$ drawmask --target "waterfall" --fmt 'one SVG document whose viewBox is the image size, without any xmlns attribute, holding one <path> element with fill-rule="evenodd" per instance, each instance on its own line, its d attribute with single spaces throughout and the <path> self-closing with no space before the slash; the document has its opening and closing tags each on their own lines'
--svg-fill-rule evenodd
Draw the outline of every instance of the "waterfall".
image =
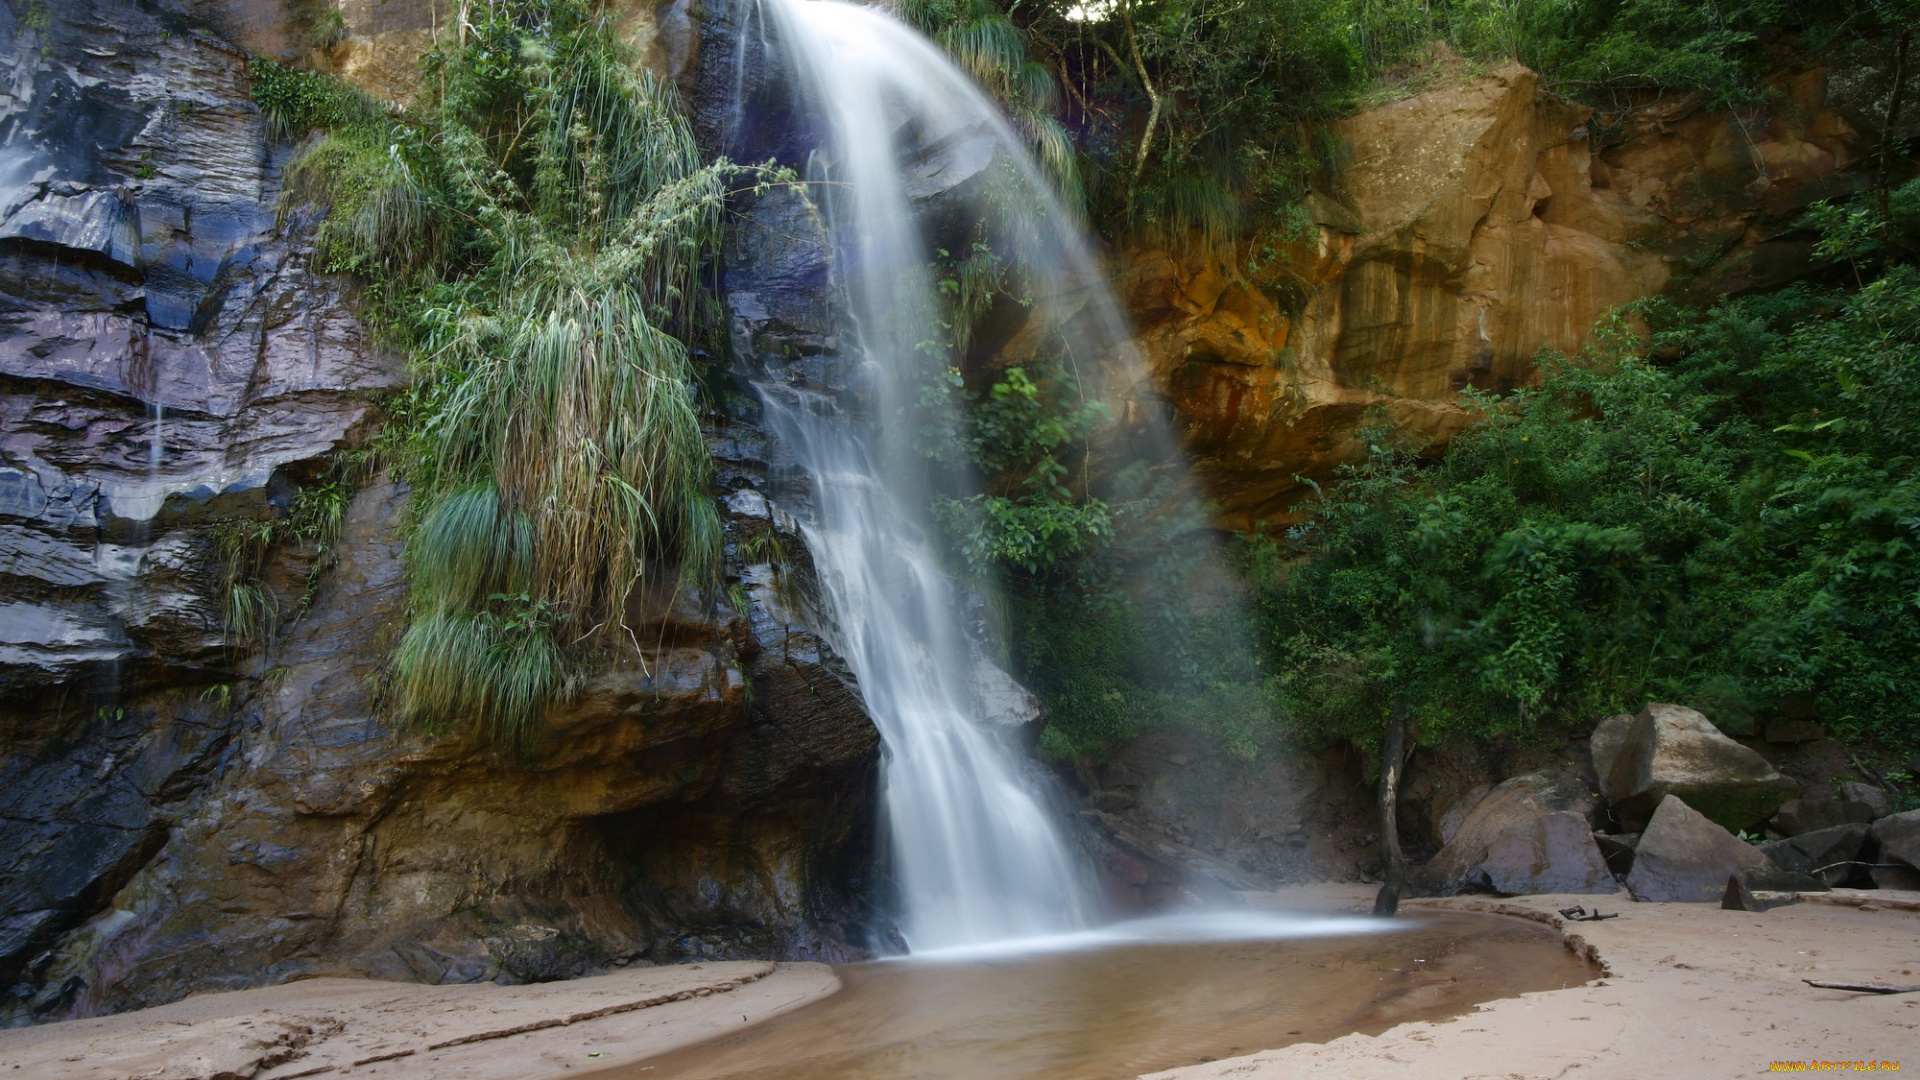
<svg viewBox="0 0 1920 1080">
<path fill-rule="evenodd" d="M 802 525 L 837 626 L 837 645 L 850 666 L 885 743 L 885 801 L 902 936 L 915 952 L 1070 931 L 1087 926 L 1097 915 L 1096 891 L 1037 792 L 1022 778 L 1021 750 L 982 720 L 975 675 L 979 661 L 964 629 L 958 592 L 942 566 L 928 514 L 929 483 L 902 417 L 919 392 L 940 310 L 930 266 L 938 253 L 933 216 L 970 230 L 1029 283 L 1027 328 L 1078 367 L 1094 373 L 1128 348 L 1126 329 L 1083 238 L 992 101 L 933 44 L 879 10 L 833 0 L 763 0 L 743 32 L 763 34 L 785 70 L 817 141 L 807 175 L 834 242 L 835 272 L 847 306 L 843 352 L 854 368 L 854 388 L 837 395 L 777 374 L 758 383 L 770 429 L 790 446 L 812 482 L 812 511 Z M 859 402 L 854 419 L 843 397 Z"/>
</svg>

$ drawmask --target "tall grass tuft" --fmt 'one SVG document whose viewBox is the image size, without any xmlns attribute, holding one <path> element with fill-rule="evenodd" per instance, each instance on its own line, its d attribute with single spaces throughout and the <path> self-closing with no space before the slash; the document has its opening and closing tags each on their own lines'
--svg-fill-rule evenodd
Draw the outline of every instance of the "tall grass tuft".
<svg viewBox="0 0 1920 1080">
<path fill-rule="evenodd" d="M 718 580 L 720 529 L 695 391 L 696 365 L 684 341 L 702 317 L 700 261 L 716 248 L 728 163 L 705 166 L 671 92 L 638 69 L 586 4 L 562 0 L 474 0 L 461 33 L 428 59 L 430 99 L 396 131 L 336 128 L 292 169 L 291 191 L 332 206 L 321 237 L 337 263 L 371 280 L 413 349 L 418 380 L 400 409 L 406 435 L 403 459 L 416 490 L 410 543 L 411 619 L 392 664 L 390 692 L 398 716 L 424 725 L 477 731 L 510 745 L 530 742 L 548 705 L 568 694 L 590 663 L 634 640 L 623 620 L 629 599 L 643 582 L 675 579 L 703 589 Z"/>
</svg>

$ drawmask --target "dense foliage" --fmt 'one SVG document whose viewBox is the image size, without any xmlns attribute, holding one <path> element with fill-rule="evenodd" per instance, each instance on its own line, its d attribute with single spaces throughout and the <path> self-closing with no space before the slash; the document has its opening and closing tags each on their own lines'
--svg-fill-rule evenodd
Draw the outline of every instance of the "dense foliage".
<svg viewBox="0 0 1920 1080">
<path fill-rule="evenodd" d="M 520 741 L 593 653 L 631 641 L 623 621 L 629 597 L 644 579 L 684 574 L 704 585 L 716 570 L 719 530 L 684 336 L 700 317 L 699 260 L 714 247 L 728 164 L 704 165 L 669 92 L 640 71 L 581 1 L 494 0 L 467 6 L 460 33 L 425 58 L 425 100 L 405 115 L 389 113 L 321 75 L 260 63 L 255 97 L 275 127 L 288 134 L 320 129 L 289 170 L 290 205 L 324 207 L 316 245 L 328 266 L 366 279 L 375 310 L 415 358 L 416 386 L 399 405 L 394 450 L 415 488 L 411 620 L 397 650 L 391 687 L 397 713 L 424 723 L 464 725 Z"/>
<path fill-rule="evenodd" d="M 1026 0 L 899 0 L 903 15 L 932 34 L 1007 104 L 1065 180 L 1083 183 L 1097 219 L 1112 231 L 1145 230 L 1170 240 L 1285 239 L 1303 226 L 1302 195 L 1330 154 L 1325 123 L 1395 86 L 1417 87 L 1420 52 L 1440 40 L 1477 62 L 1516 58 L 1542 72 L 1556 93 L 1613 108 L 1662 92 L 1700 92 L 1711 105 L 1755 106 L 1765 102 L 1762 74 L 1784 52 L 1816 53 L 1862 42 L 1884 42 L 1920 21 L 1915 0 L 1837 0 L 1809 5 L 1770 0 Z M 1059 163 L 1064 138 L 1079 152 L 1076 164 Z"/>
<path fill-rule="evenodd" d="M 1539 385 L 1501 398 L 1469 397 L 1483 420 L 1431 464 L 1417 460 L 1376 431 L 1369 460 L 1346 471 L 1284 543 L 1261 538 L 1250 545 L 1276 694 L 1296 731 L 1371 744 L 1394 706 L 1404 707 L 1423 740 L 1524 733 L 1632 708 L 1649 699 L 1693 702 L 1728 727 L 1785 713 L 1816 715 L 1838 733 L 1896 756 L 1920 749 L 1912 705 L 1920 688 L 1920 273 L 1910 265 L 1859 265 L 1860 288 L 1795 287 L 1693 311 L 1659 299 L 1636 306 L 1652 330 L 1648 337 L 1615 320 L 1580 357 L 1545 357 Z M 1904 220 L 1856 232 L 1912 240 L 1920 223 L 1920 182 L 1892 200 Z M 1819 217 L 1859 225 L 1871 212 L 1824 208 Z"/>
</svg>

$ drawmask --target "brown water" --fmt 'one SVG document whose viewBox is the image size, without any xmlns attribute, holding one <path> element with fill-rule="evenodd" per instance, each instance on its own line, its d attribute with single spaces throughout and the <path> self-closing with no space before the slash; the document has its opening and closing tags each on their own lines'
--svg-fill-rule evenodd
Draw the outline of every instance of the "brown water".
<svg viewBox="0 0 1920 1080">
<path fill-rule="evenodd" d="M 841 993 L 745 1031 L 643 1063 L 597 1074 L 598 1080 L 775 1080 L 1109 1080 L 1306 1041 L 1323 1042 L 1354 1031 L 1375 1033 L 1402 1022 L 1458 1015 L 1477 1003 L 1521 993 L 1575 986 L 1596 976 L 1544 926 L 1504 917 L 1448 914 L 1398 922 L 1393 932 L 1232 941 L 1136 941 L 1028 955 L 941 961 L 913 960 L 841 966 Z"/>
</svg>

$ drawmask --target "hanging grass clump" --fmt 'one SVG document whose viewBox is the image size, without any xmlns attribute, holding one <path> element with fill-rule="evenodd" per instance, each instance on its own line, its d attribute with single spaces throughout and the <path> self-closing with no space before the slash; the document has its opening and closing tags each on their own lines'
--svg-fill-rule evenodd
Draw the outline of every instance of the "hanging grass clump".
<svg viewBox="0 0 1920 1080">
<path fill-rule="evenodd" d="M 710 462 L 700 430 L 694 362 L 681 336 L 696 329 L 699 261 L 716 247 L 726 177 L 741 171 L 723 161 L 706 167 L 668 89 L 637 69 L 582 3 L 498 0 L 473 5 L 463 35 L 427 58 L 427 101 L 406 117 L 338 125 L 307 147 L 293 167 L 294 195 L 332 208 L 321 235 L 323 250 L 374 285 L 382 312 L 415 356 L 416 385 L 399 406 L 400 458 L 415 487 L 415 519 L 407 550 L 412 582 L 409 625 L 393 658 L 389 700 L 400 717 L 432 728 L 473 730 L 513 746 L 532 740 L 547 706 L 566 696 L 593 662 L 634 642 L 622 618 L 634 589 L 654 579 L 708 587 L 719 570 L 720 523 L 709 490 Z"/>
</svg>

